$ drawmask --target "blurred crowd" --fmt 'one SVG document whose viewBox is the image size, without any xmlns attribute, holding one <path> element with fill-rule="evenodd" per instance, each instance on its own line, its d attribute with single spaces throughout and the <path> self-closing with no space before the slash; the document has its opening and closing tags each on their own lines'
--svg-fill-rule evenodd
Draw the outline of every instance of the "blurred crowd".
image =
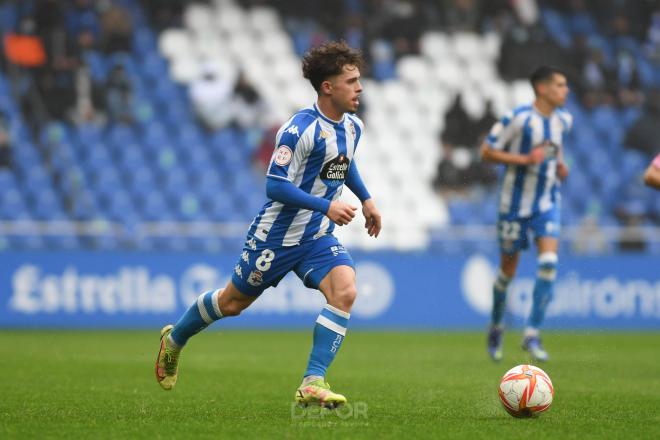
<svg viewBox="0 0 660 440">
<path fill-rule="evenodd" d="M 609 112 L 625 121 L 625 131 L 618 142 L 649 157 L 659 151 L 660 123 L 660 1 L 590 0 L 290 0 L 283 2 L 268 0 L 236 0 L 243 7 L 265 5 L 277 8 L 299 56 L 310 47 L 330 39 L 344 38 L 351 46 L 362 48 L 368 64 L 363 74 L 380 81 L 396 78 L 396 62 L 403 56 L 419 53 L 420 37 L 426 31 L 498 33 L 502 41 L 498 64 L 499 75 L 503 80 L 524 79 L 537 64 L 556 64 L 566 70 L 574 96 L 570 108 L 585 117 Z M 4 29 L 3 72 L 18 73 L 13 89 L 22 113 L 33 130 L 45 121 L 56 120 L 76 125 L 92 123 L 102 126 L 136 123 L 136 83 L 132 72 L 120 61 L 124 55 L 135 56 L 136 23 L 128 5 L 139 4 L 149 27 L 157 32 L 182 25 L 183 12 L 189 3 L 208 3 L 212 0 L 130 0 L 8 0 L 16 15 Z M 211 134 L 228 127 L 248 131 L 256 127 L 259 134 L 249 138 L 262 147 L 255 148 L 257 162 L 267 162 L 275 130 L 266 123 L 267 108 L 263 98 L 243 74 L 228 79 L 210 67 L 184 91 L 199 126 Z M 443 130 L 436 138 L 442 153 L 435 181 L 436 188 L 447 198 L 470 198 L 472 194 L 492 187 L 498 178 L 495 169 L 476 160 L 478 147 L 497 117 L 489 104 L 480 118 L 471 116 L 458 95 L 444 116 Z M 0 108 L 0 167 L 11 165 L 11 132 L 6 114 Z M 97 72 L 98 60 L 111 64 L 104 75 Z M 629 206 L 618 213 L 624 220 L 631 216 Z"/>
</svg>

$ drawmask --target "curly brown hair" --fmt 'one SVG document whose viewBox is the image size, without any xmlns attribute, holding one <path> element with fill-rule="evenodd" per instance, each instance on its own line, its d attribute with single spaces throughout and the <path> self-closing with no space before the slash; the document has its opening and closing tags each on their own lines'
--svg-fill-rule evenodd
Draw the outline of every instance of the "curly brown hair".
<svg viewBox="0 0 660 440">
<path fill-rule="evenodd" d="M 328 42 L 320 46 L 311 48 L 303 57 L 302 64 L 303 76 L 308 79 L 316 91 L 318 92 L 323 81 L 325 81 L 328 77 L 340 74 L 344 66 L 349 65 L 355 66 L 359 69 L 363 66 L 364 62 L 361 51 L 351 48 L 344 40 L 337 42 Z"/>
</svg>

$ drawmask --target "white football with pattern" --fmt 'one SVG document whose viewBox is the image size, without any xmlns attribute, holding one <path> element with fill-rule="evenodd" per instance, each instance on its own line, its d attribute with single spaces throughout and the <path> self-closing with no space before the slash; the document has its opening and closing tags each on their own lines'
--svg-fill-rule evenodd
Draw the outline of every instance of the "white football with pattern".
<svg viewBox="0 0 660 440">
<path fill-rule="evenodd" d="M 530 365 L 518 365 L 505 373 L 501 380 L 499 388 L 499 394 L 500 400 L 507 412 L 515 417 L 529 417 L 544 411 L 548 409 L 553 400 L 554 394 L 554 389 L 551 381 L 548 375 L 540 368 Z"/>
</svg>

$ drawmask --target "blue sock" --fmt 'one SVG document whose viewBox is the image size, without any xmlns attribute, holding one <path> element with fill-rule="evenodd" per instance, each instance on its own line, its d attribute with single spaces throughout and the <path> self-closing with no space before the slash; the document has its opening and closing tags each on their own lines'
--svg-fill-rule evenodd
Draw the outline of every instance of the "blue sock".
<svg viewBox="0 0 660 440">
<path fill-rule="evenodd" d="M 177 346 L 182 347 L 187 343 L 188 339 L 199 332 L 204 329 L 213 322 L 223 317 L 218 305 L 218 297 L 222 289 L 206 292 L 200 295 L 197 300 L 184 314 L 178 321 L 170 334 L 171 339 Z"/>
<path fill-rule="evenodd" d="M 324 308 L 317 319 L 313 335 L 313 345 L 308 364 L 304 377 L 315 376 L 325 377 L 326 371 L 338 351 L 345 336 L 348 322 L 350 314 L 342 311 L 328 304 Z"/>
<path fill-rule="evenodd" d="M 538 334 L 538 330 L 543 321 L 547 307 L 553 296 L 554 284 L 558 259 L 556 253 L 548 252 L 540 255 L 538 262 L 538 273 L 533 292 L 533 298 L 532 307 L 527 326 L 526 334 L 531 335 Z"/>
<path fill-rule="evenodd" d="M 493 287 L 493 305 L 491 318 L 493 326 L 501 326 L 504 314 L 506 302 L 506 291 L 511 279 L 500 270 L 498 273 L 496 280 Z"/>
</svg>

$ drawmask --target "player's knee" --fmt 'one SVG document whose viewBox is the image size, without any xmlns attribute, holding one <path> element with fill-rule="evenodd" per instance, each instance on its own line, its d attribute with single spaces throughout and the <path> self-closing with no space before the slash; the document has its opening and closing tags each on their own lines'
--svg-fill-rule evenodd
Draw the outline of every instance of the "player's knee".
<svg viewBox="0 0 660 440">
<path fill-rule="evenodd" d="M 335 303 L 334 305 L 344 311 L 349 310 L 352 306 L 357 296 L 357 291 L 356 286 L 353 284 L 334 290 L 333 295 L 333 299 Z"/>
<path fill-rule="evenodd" d="M 545 280 L 549 281 L 553 281 L 556 279 L 558 259 L 558 255 L 554 252 L 544 252 L 539 255 L 538 260 L 538 277 Z"/>
<path fill-rule="evenodd" d="M 238 316 L 247 306 L 239 301 L 231 300 L 220 304 L 220 308 L 222 313 L 224 317 Z"/>
</svg>

